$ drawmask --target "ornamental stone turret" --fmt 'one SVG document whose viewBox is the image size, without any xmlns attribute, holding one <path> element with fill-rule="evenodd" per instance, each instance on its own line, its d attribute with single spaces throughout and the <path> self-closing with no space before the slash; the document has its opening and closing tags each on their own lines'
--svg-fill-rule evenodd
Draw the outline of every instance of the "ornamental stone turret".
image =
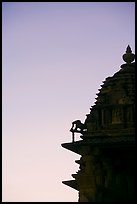
<svg viewBox="0 0 137 204">
<path fill-rule="evenodd" d="M 117 202 L 128 201 L 134 201 L 135 197 L 135 186 L 134 182 L 135 176 L 135 61 L 134 63 L 135 56 L 128 44 L 125 55 L 124 53 L 122 57 L 126 63 L 122 64 L 119 71 L 112 76 L 106 78 L 97 95 L 96 102 L 90 109 L 90 113 L 86 115 L 86 119 L 83 125 L 80 120 L 73 121 L 71 130 L 72 134 L 72 142 L 62 144 L 62 147 L 81 155 L 81 159 L 75 161 L 80 165 L 80 169 L 76 174 L 72 174 L 73 180 L 67 181 L 63 181 L 63 183 L 79 191 L 79 202 L 103 202 L 107 201 L 109 202 L 113 201 Z M 74 141 L 75 133 L 80 133 L 82 140 Z"/>
<path fill-rule="evenodd" d="M 129 45 L 128 44 L 126 52 L 123 56 L 123 60 L 129 64 L 134 61 L 135 57 L 135 55 L 133 54 L 131 49 Z"/>
</svg>

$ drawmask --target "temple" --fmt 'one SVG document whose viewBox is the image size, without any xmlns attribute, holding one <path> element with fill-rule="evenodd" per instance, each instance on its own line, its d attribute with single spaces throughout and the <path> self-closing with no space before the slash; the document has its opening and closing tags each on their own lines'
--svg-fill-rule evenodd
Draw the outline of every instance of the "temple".
<svg viewBox="0 0 137 204">
<path fill-rule="evenodd" d="M 80 160 L 74 161 L 79 164 L 79 169 L 77 173 L 72 174 L 72 180 L 62 181 L 62 183 L 78 191 L 78 202 L 114 202 L 135 201 L 135 61 L 134 63 L 135 57 L 129 45 L 128 45 L 125 53 L 122 57 L 125 63 L 120 66 L 120 70 L 112 76 L 106 78 L 98 92 L 95 104 L 90 109 L 90 113 L 86 115 L 86 118 L 84 123 L 78 120 L 72 122 L 72 127 L 70 130 L 72 134 L 72 141 L 68 143 L 62 143 L 62 147 L 75 153 L 81 155 Z M 79 133 L 81 139 L 75 142 L 75 133 Z"/>
</svg>

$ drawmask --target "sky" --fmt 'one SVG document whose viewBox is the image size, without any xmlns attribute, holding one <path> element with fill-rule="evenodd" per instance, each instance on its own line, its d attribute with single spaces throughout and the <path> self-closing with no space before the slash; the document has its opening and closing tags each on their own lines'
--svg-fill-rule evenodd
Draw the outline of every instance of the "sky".
<svg viewBox="0 0 137 204">
<path fill-rule="evenodd" d="M 122 56 L 125 52 L 129 43 L 133 53 L 135 53 L 135 2 L 2 2 L 2 202 L 78 202 L 78 192 L 72 188 L 62 184 L 62 181 L 68 180 L 72 180 L 72 174 L 75 174 L 80 166 L 74 161 L 79 159 L 80 155 L 63 148 L 60 144 L 71 142 L 73 138 L 70 131 L 72 121 L 78 119 L 84 122 L 88 113 L 95 100 L 98 90 L 105 79 L 120 70 L 120 66 L 124 63 Z M 79 134 L 76 134 L 76 140 L 79 140 Z"/>
</svg>

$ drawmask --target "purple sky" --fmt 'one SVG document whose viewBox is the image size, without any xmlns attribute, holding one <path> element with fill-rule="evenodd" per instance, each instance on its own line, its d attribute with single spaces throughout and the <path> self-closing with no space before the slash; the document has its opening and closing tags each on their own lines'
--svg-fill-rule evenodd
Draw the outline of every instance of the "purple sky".
<svg viewBox="0 0 137 204">
<path fill-rule="evenodd" d="M 78 201 L 78 192 L 62 184 L 62 180 L 68 180 L 73 179 L 71 175 L 75 173 L 79 167 L 75 162 L 80 156 L 61 147 L 61 143 L 71 142 L 71 134 L 70 130 L 72 121 L 79 119 L 83 122 L 95 101 L 96 95 L 100 86 L 107 76 L 111 76 L 120 69 L 120 65 L 124 63 L 122 57 L 129 43 L 133 52 L 135 52 L 135 2 L 63 2 L 51 3 L 43 2 L 2 2 L 2 85 L 3 97 L 2 101 L 3 105 L 3 153 L 2 176 L 3 180 L 2 185 L 2 192 L 3 202 L 23 201 L 64 202 Z M 76 139 L 79 140 L 79 134 Z"/>
</svg>

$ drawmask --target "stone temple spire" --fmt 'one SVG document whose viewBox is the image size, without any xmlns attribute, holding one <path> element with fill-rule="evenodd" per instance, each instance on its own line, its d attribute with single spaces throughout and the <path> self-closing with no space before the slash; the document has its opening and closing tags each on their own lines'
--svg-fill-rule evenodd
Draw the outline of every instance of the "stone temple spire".
<svg viewBox="0 0 137 204">
<path fill-rule="evenodd" d="M 136 195 L 135 186 L 135 177 L 136 173 L 135 168 L 136 161 L 135 152 L 136 148 L 135 141 L 135 72 L 135 62 L 134 62 L 135 56 L 128 44 L 126 51 L 123 55 L 124 64 L 120 66 L 122 68 L 111 76 L 108 76 L 103 82 L 96 97 L 95 105 L 91 106 L 89 114 L 86 114 L 86 118 L 84 123 L 78 120 L 72 122 L 72 127 L 70 130 L 72 133 L 72 141 L 67 143 L 62 143 L 62 147 L 75 153 L 81 155 L 80 159 L 75 161 L 79 165 L 79 169 L 76 173 L 72 174 L 73 179 L 65 181 L 62 181 L 62 183 L 78 191 L 79 199 L 78 197 L 78 202 L 128 202 L 130 203 L 135 200 Z M 75 134 L 80 133 L 80 140 L 74 140 Z"/>
<path fill-rule="evenodd" d="M 124 53 L 123 55 L 124 56 L 122 56 L 124 61 L 128 64 L 132 63 L 134 60 L 135 59 L 135 55 L 133 54 L 131 49 L 129 45 L 128 44 L 126 51 L 125 55 Z"/>
</svg>

